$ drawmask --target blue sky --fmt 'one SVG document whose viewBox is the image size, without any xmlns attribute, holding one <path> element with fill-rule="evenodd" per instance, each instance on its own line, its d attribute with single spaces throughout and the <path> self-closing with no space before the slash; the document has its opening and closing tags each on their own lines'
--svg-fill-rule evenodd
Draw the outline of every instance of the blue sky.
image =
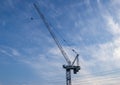
<svg viewBox="0 0 120 85">
<path fill-rule="evenodd" d="M 0 3 L 0 85 L 61 85 L 65 85 L 65 71 L 62 67 L 63 64 L 66 64 L 66 62 L 44 25 L 33 6 L 33 3 L 38 3 L 39 7 L 48 20 L 54 28 L 53 30 L 60 41 L 65 50 L 69 56 L 72 61 L 74 54 L 70 49 L 73 48 L 80 54 L 80 62 L 81 68 L 80 72 L 76 75 L 72 75 L 72 79 L 73 79 L 72 83 L 75 85 L 119 85 L 120 73 L 120 43 L 120 0 L 1 0 Z M 69 46 L 62 40 L 61 35 L 69 44 Z M 31 16 L 35 19 L 30 20 Z"/>
</svg>

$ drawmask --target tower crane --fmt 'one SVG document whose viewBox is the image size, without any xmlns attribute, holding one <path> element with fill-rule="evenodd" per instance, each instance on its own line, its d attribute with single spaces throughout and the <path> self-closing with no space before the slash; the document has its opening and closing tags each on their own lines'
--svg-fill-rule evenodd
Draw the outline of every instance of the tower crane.
<svg viewBox="0 0 120 85">
<path fill-rule="evenodd" d="M 35 3 L 33 4 L 35 8 L 38 13 L 44 24 L 48 30 L 53 39 L 61 52 L 65 59 L 67 63 L 67 65 L 63 65 L 63 67 L 66 71 L 66 85 L 72 85 L 71 82 L 71 70 L 73 70 L 73 73 L 75 74 L 80 70 L 79 61 L 79 57 L 78 59 L 79 54 L 77 52 L 75 58 L 73 61 L 74 62 L 71 62 L 68 56 L 63 48 L 60 43 L 55 34 L 52 30 L 50 25 L 43 14 L 42 13 L 36 4 Z M 77 65 L 74 65 L 76 61 Z M 74 52 L 76 51 L 74 50 L 73 50 Z"/>
</svg>

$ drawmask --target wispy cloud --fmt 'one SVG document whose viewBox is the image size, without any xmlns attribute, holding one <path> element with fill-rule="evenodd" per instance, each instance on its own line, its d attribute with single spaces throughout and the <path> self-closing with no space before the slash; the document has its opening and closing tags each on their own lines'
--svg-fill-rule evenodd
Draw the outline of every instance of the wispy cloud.
<svg viewBox="0 0 120 85">
<path fill-rule="evenodd" d="M 110 31 L 110 33 L 114 35 L 115 36 L 116 36 L 120 35 L 120 28 L 119 30 L 120 26 L 118 22 L 117 24 L 117 21 L 114 20 L 112 16 L 107 15 L 103 16 L 105 17 L 107 23 L 108 29 L 106 30 Z"/>
<path fill-rule="evenodd" d="M 50 59 L 45 56 L 49 56 L 47 55 L 41 55 L 41 54 L 37 56 L 33 57 L 29 56 L 30 58 L 27 57 L 16 49 L 14 48 L 1 46 L 3 47 L 0 49 L 0 53 L 3 53 L 1 54 L 6 55 L 12 58 L 17 61 L 25 64 L 32 68 L 35 73 L 39 75 L 40 75 L 41 79 L 43 77 L 44 80 L 45 78 L 45 76 L 50 77 L 54 76 L 58 77 L 58 74 L 59 76 L 62 72 L 62 69 L 61 72 L 58 73 L 60 74 L 56 73 L 59 69 L 60 71 L 59 66 L 60 68 L 62 67 L 61 62 L 58 61 L 61 61 L 59 57 L 61 56 L 55 56 L 58 54 L 54 54 L 54 52 L 51 53 L 52 48 L 50 51 L 50 53 L 49 57 L 52 56 L 54 56 L 50 58 L 52 59 Z M 47 75 L 46 73 L 47 71 Z M 53 68 L 55 69 L 52 69 Z"/>
<path fill-rule="evenodd" d="M 63 36 L 67 36 L 67 39 L 71 42 L 72 42 L 71 46 L 69 47 L 65 45 L 63 46 L 68 54 L 69 54 L 71 61 L 73 58 L 74 54 L 73 54 L 69 51 L 70 47 L 75 48 L 77 48 L 78 51 L 80 55 L 80 62 L 81 68 L 80 72 L 77 76 L 77 79 L 73 78 L 73 82 L 75 85 L 79 84 L 84 85 L 90 85 L 88 84 L 97 85 L 106 85 L 110 84 L 114 85 L 114 84 L 119 82 L 119 74 L 116 80 L 112 78 L 115 74 L 107 76 L 103 75 L 104 76 L 96 76 L 94 72 L 100 72 L 113 70 L 119 68 L 120 66 L 119 59 L 120 61 L 120 46 L 119 48 L 120 42 L 120 37 L 119 39 L 120 31 L 119 27 L 120 29 L 119 21 L 111 14 L 110 10 L 114 10 L 112 9 L 108 9 L 111 4 L 116 10 L 115 9 L 116 15 L 119 9 L 117 9 L 115 4 L 117 4 L 120 2 L 117 0 L 113 1 L 113 4 L 111 1 L 105 6 L 101 0 L 97 0 L 94 4 L 96 6 L 93 6 L 92 2 L 89 0 L 84 1 L 84 3 L 77 3 L 61 6 L 58 8 L 56 8 L 56 5 L 47 3 L 43 1 L 41 1 L 40 5 L 46 7 L 47 9 L 51 8 L 52 11 L 49 11 L 49 15 L 53 20 L 54 21 L 59 24 L 55 25 L 60 29 L 57 29 L 63 31 Z M 23 25 L 19 27 L 20 31 L 21 32 L 15 32 L 22 38 L 18 39 L 14 40 L 14 39 L 10 37 L 13 41 L 21 41 L 18 43 L 13 43 L 18 45 L 16 46 L 0 46 L 0 55 L 5 55 L 10 57 L 15 60 L 24 64 L 31 68 L 33 72 L 40 76 L 39 77 L 39 78 L 45 80 L 47 76 L 49 79 L 45 81 L 52 81 L 52 77 L 53 79 L 60 78 L 58 81 L 63 80 L 61 81 L 65 81 L 65 79 L 63 79 L 65 72 L 63 68 L 62 70 L 62 64 L 66 64 L 66 62 L 57 47 L 54 43 L 48 32 L 44 29 L 42 22 L 35 21 L 31 21 L 28 23 L 23 23 Z M 22 18 L 24 15 L 27 19 L 27 13 L 30 17 L 31 10 L 28 11 L 30 12 L 26 12 L 22 14 L 18 14 L 21 19 L 22 22 Z M 13 8 L 14 8 L 14 4 L 13 0 L 8 0 L 9 5 Z M 108 38 L 109 37 L 110 37 L 110 39 L 105 41 L 104 39 Z M 107 35 L 112 35 L 112 37 L 111 37 Z M 18 38 L 15 35 L 14 38 Z M 115 16 L 119 17 L 118 15 Z M 33 85 L 35 85 L 34 82 Z"/>
</svg>

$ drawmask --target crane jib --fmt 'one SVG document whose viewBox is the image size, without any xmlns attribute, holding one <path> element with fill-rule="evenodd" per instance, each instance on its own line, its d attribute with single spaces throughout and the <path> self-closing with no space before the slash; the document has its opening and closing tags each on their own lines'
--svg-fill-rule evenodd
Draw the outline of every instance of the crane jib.
<svg viewBox="0 0 120 85">
<path fill-rule="evenodd" d="M 68 64 L 69 65 L 71 65 L 71 62 L 66 53 L 62 47 L 57 39 L 55 34 L 54 33 L 51 29 L 49 24 L 46 20 L 44 15 L 43 15 L 35 3 L 34 6 L 42 19 L 46 27 L 50 33 L 52 37 L 57 45 L 61 52 Z"/>
</svg>

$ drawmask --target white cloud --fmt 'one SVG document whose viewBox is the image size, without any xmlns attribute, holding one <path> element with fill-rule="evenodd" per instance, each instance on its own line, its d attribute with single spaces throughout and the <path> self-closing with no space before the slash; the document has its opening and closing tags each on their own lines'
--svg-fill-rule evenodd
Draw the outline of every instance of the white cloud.
<svg viewBox="0 0 120 85">
<path fill-rule="evenodd" d="M 1 49 L 0 48 L 0 52 L 6 55 L 11 56 L 13 56 L 5 50 Z"/>
<path fill-rule="evenodd" d="M 111 3 L 115 5 L 119 4 L 118 5 L 120 4 L 120 0 L 115 0 L 113 1 L 111 0 Z"/>
<path fill-rule="evenodd" d="M 116 23 L 112 16 L 107 15 L 103 16 L 105 17 L 107 23 L 108 29 L 107 30 L 111 32 L 109 33 L 111 33 L 115 36 L 119 34 L 120 36 L 120 27 L 119 22 L 118 24 L 116 20 Z"/>
<path fill-rule="evenodd" d="M 1 46 L 3 47 L 0 49 L 0 53 L 4 54 L 12 58 L 17 61 L 27 65 L 33 69 L 33 73 L 34 72 L 38 75 L 40 75 L 40 77 L 45 79 L 47 75 L 48 79 L 50 77 L 56 76 L 57 78 L 58 76 L 59 75 L 62 74 L 63 70 L 62 72 L 62 65 L 61 61 L 60 56 L 53 52 L 51 54 L 51 50 L 50 52 L 49 56 L 47 55 L 41 55 L 41 54 L 37 56 L 33 57 L 31 57 L 33 54 L 34 56 L 34 53 L 30 56 L 28 57 L 27 57 L 16 49 L 14 48 Z M 52 50 L 54 49 L 50 49 Z M 57 73 L 59 72 L 59 74 Z M 59 71 L 60 70 L 60 73 Z"/>
<path fill-rule="evenodd" d="M 90 81 L 87 80 L 87 78 L 81 77 L 79 78 L 78 76 L 78 79 L 74 80 L 74 83 L 78 83 L 75 85 L 80 85 L 78 84 L 85 85 L 91 85 L 89 84 L 94 85 L 120 85 L 118 84 L 119 82 L 119 75 L 118 73 L 118 77 L 112 78 L 111 77 L 116 74 L 113 73 L 113 75 L 105 76 L 101 76 L 103 78 L 99 79 L 99 78 L 97 80 L 96 75 L 95 77 L 93 73 L 95 72 L 95 71 L 99 73 L 101 70 L 101 72 L 106 70 L 107 71 L 113 70 L 117 68 L 119 69 L 120 65 L 120 45 L 119 47 L 120 43 L 120 37 L 119 39 L 120 32 L 120 28 L 119 21 L 116 21 L 113 17 L 109 12 L 107 8 L 104 7 L 100 1 L 98 1 L 99 7 L 100 7 L 99 12 L 100 10 L 101 15 L 105 21 L 105 26 L 106 24 L 107 28 L 105 28 L 109 33 L 113 35 L 113 39 L 112 37 L 111 40 L 101 44 L 97 44 L 85 47 L 86 48 L 82 48 L 82 51 L 84 51 L 80 53 L 84 53 L 82 54 L 86 53 L 90 55 L 88 56 L 92 58 L 90 60 L 86 60 L 82 58 L 80 60 L 81 65 L 83 68 L 82 70 L 81 68 L 80 74 L 84 76 L 86 74 L 90 74 Z M 96 69 L 97 70 L 92 70 L 92 69 Z M 99 77 L 100 77 L 99 75 L 98 78 Z M 95 79 L 92 79 L 93 78 Z"/>
<path fill-rule="evenodd" d="M 92 76 L 88 78 L 83 79 L 85 78 L 80 78 L 75 80 L 73 83 L 76 85 L 78 84 L 79 85 L 79 84 L 83 85 L 87 85 L 85 84 L 90 85 L 88 84 L 92 85 L 90 84 L 95 85 L 115 85 L 113 84 L 118 85 L 119 85 L 119 77 L 114 77 L 106 76 L 102 76 L 96 77 Z"/>
<path fill-rule="evenodd" d="M 13 48 L 4 46 L 0 46 L 0 52 L 4 54 L 15 58 L 19 56 L 21 56 L 18 50 Z"/>
</svg>

